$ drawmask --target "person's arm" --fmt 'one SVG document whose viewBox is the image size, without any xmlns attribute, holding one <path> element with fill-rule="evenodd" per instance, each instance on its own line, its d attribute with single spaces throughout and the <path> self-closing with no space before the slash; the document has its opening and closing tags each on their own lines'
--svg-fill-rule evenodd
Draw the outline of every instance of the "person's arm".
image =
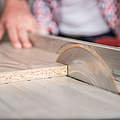
<svg viewBox="0 0 120 120">
<path fill-rule="evenodd" d="M 4 11 L 0 21 L 0 40 L 1 40 L 5 30 L 6 29 L 8 33 L 9 37 L 11 41 L 11 42 L 15 48 L 30 48 L 32 45 L 30 41 L 29 40 L 28 34 L 29 30 L 31 32 L 35 32 L 33 33 L 37 32 L 38 28 L 38 26 L 34 18 L 29 9 L 28 2 L 27 4 L 26 0 L 6 0 Z"/>
<path fill-rule="evenodd" d="M 106 21 L 111 29 L 113 29 L 116 34 L 116 35 L 120 37 L 120 10 L 119 5 L 120 7 L 120 1 L 118 0 L 99 0 L 99 4 L 102 11 L 102 13 Z"/>
<path fill-rule="evenodd" d="M 54 19 L 53 11 L 54 12 L 56 10 L 57 6 L 57 0 L 35 0 L 33 4 L 33 13 L 38 24 L 43 26 L 47 29 L 48 33 L 55 34 L 59 33 L 58 32 L 58 27 Z"/>
</svg>

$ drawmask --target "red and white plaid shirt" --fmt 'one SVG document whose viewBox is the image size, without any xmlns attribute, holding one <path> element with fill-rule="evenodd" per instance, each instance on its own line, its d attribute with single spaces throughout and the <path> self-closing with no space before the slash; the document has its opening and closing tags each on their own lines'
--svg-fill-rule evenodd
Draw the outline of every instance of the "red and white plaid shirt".
<svg viewBox="0 0 120 120">
<path fill-rule="evenodd" d="M 58 1 L 60 0 L 35 0 L 33 4 L 33 12 L 36 19 L 39 24 L 43 24 L 48 28 L 49 32 L 53 34 L 57 34 L 58 32 L 58 28 L 56 22 L 54 18 L 54 14 L 57 9 L 59 8 L 59 4 Z M 100 5 L 101 12 L 104 17 L 105 21 L 107 22 L 109 26 L 116 34 L 116 35 L 120 36 L 120 0 L 98 0 L 98 4 Z"/>
</svg>

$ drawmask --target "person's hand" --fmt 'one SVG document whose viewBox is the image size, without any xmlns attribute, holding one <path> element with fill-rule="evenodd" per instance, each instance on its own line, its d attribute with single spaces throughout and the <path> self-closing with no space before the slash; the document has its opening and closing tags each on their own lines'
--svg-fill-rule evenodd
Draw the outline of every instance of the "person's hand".
<svg viewBox="0 0 120 120">
<path fill-rule="evenodd" d="M 23 0 L 6 0 L 5 8 L 2 16 L 0 22 L 0 40 L 1 40 L 3 35 L 5 31 L 6 28 L 7 31 L 12 44 L 15 48 L 28 48 L 32 47 L 32 45 L 30 41 L 29 42 L 28 32 L 32 32 L 34 33 L 38 32 L 38 26 L 36 22 L 29 9 L 27 2 Z M 44 31 L 45 30 L 41 31 L 44 35 Z"/>
</svg>

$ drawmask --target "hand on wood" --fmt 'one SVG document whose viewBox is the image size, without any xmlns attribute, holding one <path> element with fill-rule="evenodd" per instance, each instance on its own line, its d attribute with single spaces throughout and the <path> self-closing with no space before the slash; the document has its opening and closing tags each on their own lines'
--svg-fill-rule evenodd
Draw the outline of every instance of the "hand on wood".
<svg viewBox="0 0 120 120">
<path fill-rule="evenodd" d="M 6 0 L 6 3 L 5 8 L 3 14 L 1 18 L 0 25 L 0 39 L 2 39 L 2 37 L 6 28 L 7 31 L 12 44 L 15 48 L 28 48 L 32 47 L 32 45 L 29 39 L 28 32 L 32 32 L 34 33 L 38 32 L 38 26 L 34 18 L 29 9 L 29 7 L 26 1 L 22 0 Z M 44 35 L 44 31 L 45 30 L 41 31 Z"/>
</svg>

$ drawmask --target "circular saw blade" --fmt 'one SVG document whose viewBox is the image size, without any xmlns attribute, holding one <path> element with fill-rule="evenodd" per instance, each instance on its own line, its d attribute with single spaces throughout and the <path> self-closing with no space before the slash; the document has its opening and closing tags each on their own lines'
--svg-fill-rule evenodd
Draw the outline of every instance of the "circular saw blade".
<svg viewBox="0 0 120 120">
<path fill-rule="evenodd" d="M 72 77 L 87 83 L 93 85 L 107 90 L 115 93 L 119 93 L 118 88 L 117 90 L 117 85 L 115 84 L 115 80 L 113 75 L 109 68 L 102 58 L 92 49 L 85 45 L 78 44 L 74 44 L 67 47 L 63 50 L 62 51 L 59 56 L 57 60 L 57 62 L 59 62 L 63 64 L 68 65 L 68 76 Z"/>
</svg>

